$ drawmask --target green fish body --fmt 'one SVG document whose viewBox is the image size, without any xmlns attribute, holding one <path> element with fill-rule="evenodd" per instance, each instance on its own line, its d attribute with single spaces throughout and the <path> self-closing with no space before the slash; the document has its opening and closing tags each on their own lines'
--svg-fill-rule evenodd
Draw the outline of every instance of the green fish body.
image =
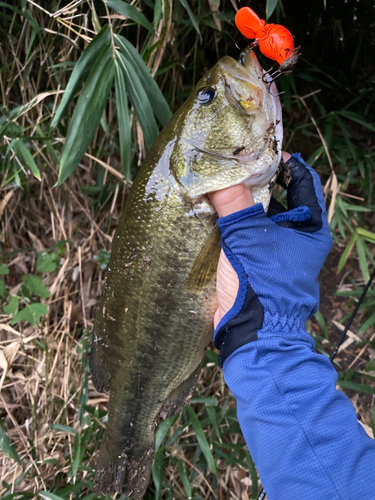
<svg viewBox="0 0 375 500">
<path fill-rule="evenodd" d="M 274 177 L 280 160 L 282 132 L 279 102 L 268 91 L 268 85 L 262 81 L 263 72 L 253 52 L 245 52 L 240 63 L 225 56 L 203 77 L 190 97 L 166 126 L 152 147 L 131 189 L 114 239 L 105 287 L 96 317 L 90 366 L 95 388 L 110 392 L 108 422 L 101 444 L 94 482 L 95 495 L 118 492 L 137 500 L 142 499 L 149 481 L 154 451 L 154 429 L 159 417 L 166 418 L 182 410 L 187 403 L 198 377 L 205 350 L 213 335 L 213 317 L 216 309 L 215 276 L 220 250 L 218 233 L 215 229 L 216 212 L 205 197 L 206 193 L 246 181 L 251 185 L 255 200 L 268 205 L 270 194 L 269 184 Z"/>
</svg>

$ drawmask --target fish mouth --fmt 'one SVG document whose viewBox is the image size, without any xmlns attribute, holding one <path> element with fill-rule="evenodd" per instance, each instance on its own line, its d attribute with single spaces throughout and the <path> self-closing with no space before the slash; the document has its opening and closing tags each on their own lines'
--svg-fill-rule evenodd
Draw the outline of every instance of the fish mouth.
<svg viewBox="0 0 375 500">
<path fill-rule="evenodd" d="M 238 162 L 250 162 L 259 159 L 261 155 L 264 151 L 266 146 L 266 142 L 264 141 L 262 146 L 258 149 L 254 151 L 249 149 L 252 145 L 250 143 L 233 150 L 233 154 L 227 154 L 220 152 L 209 150 L 193 145 L 194 149 L 198 152 L 211 156 L 222 159 L 229 160 L 234 160 Z M 243 153 L 242 151 L 247 151 Z"/>
</svg>

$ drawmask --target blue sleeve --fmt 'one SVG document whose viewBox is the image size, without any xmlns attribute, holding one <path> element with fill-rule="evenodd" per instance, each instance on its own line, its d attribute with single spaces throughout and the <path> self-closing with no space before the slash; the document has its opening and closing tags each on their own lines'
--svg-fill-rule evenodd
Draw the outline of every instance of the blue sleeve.
<svg viewBox="0 0 375 500">
<path fill-rule="evenodd" d="M 311 500 L 352 500 L 356 498 L 375 499 L 375 442 L 369 438 L 357 420 L 355 411 L 349 399 L 334 387 L 338 375 L 326 356 L 315 353 L 311 337 L 303 331 L 291 340 L 273 332 L 273 336 L 250 343 L 235 351 L 225 362 L 223 368 L 225 380 L 237 400 L 238 418 L 247 444 L 258 469 L 268 500 L 289 500 L 293 498 Z"/>
<path fill-rule="evenodd" d="M 239 289 L 235 303 L 221 320 L 215 332 L 214 341 L 220 352 L 219 358 L 226 382 L 237 400 L 239 422 L 269 500 L 332 500 L 375 499 L 375 443 L 366 433 L 357 420 L 355 411 L 348 398 L 336 389 L 337 373 L 326 357 L 315 352 L 313 339 L 305 332 L 305 323 L 319 308 L 318 276 L 332 243 L 320 178 L 297 154 L 288 161 L 287 186 L 288 211 L 268 217 L 260 204 L 241 211 L 218 220 L 223 250 L 239 277 Z"/>
</svg>

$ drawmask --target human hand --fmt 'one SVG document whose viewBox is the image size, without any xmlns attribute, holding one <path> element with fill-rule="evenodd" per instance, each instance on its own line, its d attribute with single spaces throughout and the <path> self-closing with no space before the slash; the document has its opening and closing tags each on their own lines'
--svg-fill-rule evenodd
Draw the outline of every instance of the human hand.
<svg viewBox="0 0 375 500">
<path fill-rule="evenodd" d="M 257 339 L 260 331 L 266 335 L 285 334 L 293 327 L 294 331 L 304 330 L 304 322 L 317 311 L 319 300 L 319 287 L 317 278 L 332 243 L 320 180 L 316 173 L 302 161 L 298 154 L 289 160 L 285 155 L 287 171 L 279 179 L 279 183 L 287 189 L 288 211 L 276 203 L 270 207 L 271 217 L 267 217 L 261 204 L 254 205 L 249 189 L 239 186 L 211 194 L 210 198 L 220 217 L 218 221 L 224 251 L 230 262 L 222 256 L 219 263 L 217 288 L 219 307 L 215 316 L 215 343 L 221 350 L 221 363 L 240 346 Z"/>
<path fill-rule="evenodd" d="M 221 250 L 217 272 L 217 282 L 216 284 L 218 308 L 215 313 L 214 320 L 214 325 L 215 329 L 224 315 L 230 310 L 234 303 L 237 295 L 239 282 L 237 274 L 228 260 L 223 250 Z M 208 194 L 210 200 L 221 218 L 254 205 L 254 201 L 249 187 L 243 184 L 241 184 L 218 191 L 216 191 Z M 288 153 L 283 151 L 283 161 L 286 163 L 292 156 Z"/>
</svg>

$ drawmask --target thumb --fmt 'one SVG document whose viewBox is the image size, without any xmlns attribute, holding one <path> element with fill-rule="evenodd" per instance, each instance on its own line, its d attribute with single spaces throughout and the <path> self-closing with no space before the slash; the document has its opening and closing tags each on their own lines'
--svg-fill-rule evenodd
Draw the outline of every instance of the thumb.
<svg viewBox="0 0 375 500">
<path fill-rule="evenodd" d="M 239 283 L 237 274 L 227 259 L 222 249 L 220 256 L 217 273 L 217 296 L 218 308 L 214 317 L 214 327 L 216 328 L 221 319 L 229 310 L 233 305 L 237 295 Z M 210 200 L 220 217 L 224 217 L 238 211 L 254 205 L 253 198 L 249 187 L 241 184 L 222 190 L 213 192 L 208 194 Z"/>
<path fill-rule="evenodd" d="M 225 189 L 208 193 L 208 196 L 215 209 L 220 217 L 224 217 L 233 213 L 244 209 L 254 205 L 254 201 L 249 187 L 243 184 L 239 184 Z"/>
</svg>

